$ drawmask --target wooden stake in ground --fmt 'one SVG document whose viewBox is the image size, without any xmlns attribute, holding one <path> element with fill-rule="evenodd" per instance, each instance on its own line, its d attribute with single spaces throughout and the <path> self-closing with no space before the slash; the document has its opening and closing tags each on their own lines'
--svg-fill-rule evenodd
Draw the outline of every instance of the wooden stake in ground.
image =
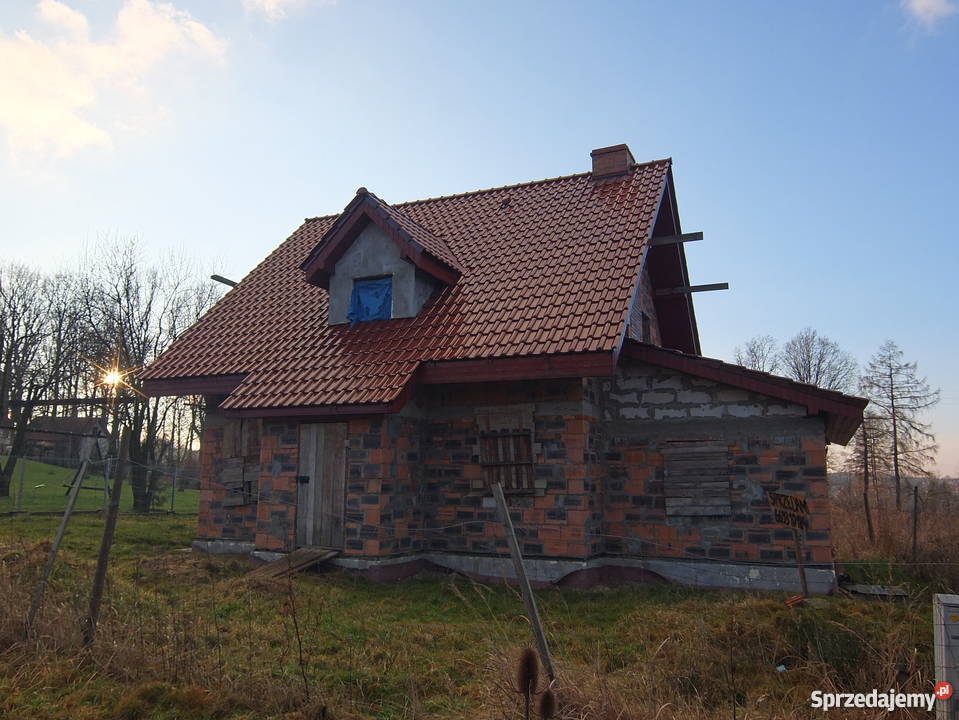
<svg viewBox="0 0 959 720">
<path fill-rule="evenodd" d="M 796 561 L 801 584 L 802 593 L 804 597 L 808 597 L 809 593 L 803 558 L 803 550 L 801 541 L 800 530 L 794 528 L 793 532 L 794 534 Z"/>
<path fill-rule="evenodd" d="M 87 462 L 85 458 L 76 472 L 68 494 L 67 503 L 43 573 L 36 587 L 27 616 L 26 623 L 27 633 L 31 630 L 44 593 L 46 584 L 49 578 L 79 493 L 87 467 Z"/>
<path fill-rule="evenodd" d="M 918 485 L 913 485 L 913 502 L 912 535 L 912 561 L 915 565 L 917 561 L 917 544 L 918 524 L 919 502 L 919 490 Z"/>
<path fill-rule="evenodd" d="M 105 519 L 105 526 L 95 572 L 88 615 L 84 622 L 83 629 L 83 644 L 89 646 L 95 638 L 96 630 L 109 561 L 109 556 L 114 539 L 124 475 L 122 463 L 127 454 L 129 442 L 129 431 L 125 429 L 122 434 L 114 476 L 110 499 L 110 503 Z"/>
<path fill-rule="evenodd" d="M 23 498 L 25 486 L 25 474 L 27 461 L 25 457 L 20 457 L 18 461 L 19 467 L 19 475 L 18 488 L 15 507 L 15 511 L 21 511 L 23 508 Z"/>
<path fill-rule="evenodd" d="M 794 537 L 796 562 L 803 596 L 808 597 L 808 587 L 803 558 L 801 535 L 806 526 L 809 513 L 808 503 L 803 497 L 770 491 L 767 491 L 767 499 L 776 521 L 792 529 Z"/>
<path fill-rule="evenodd" d="M 496 482 L 493 486 L 493 493 L 499 509 L 504 527 L 517 578 L 532 625 L 543 665 L 551 681 L 556 677 L 549 648 L 536 603 L 527 575 L 501 484 Z"/>
</svg>

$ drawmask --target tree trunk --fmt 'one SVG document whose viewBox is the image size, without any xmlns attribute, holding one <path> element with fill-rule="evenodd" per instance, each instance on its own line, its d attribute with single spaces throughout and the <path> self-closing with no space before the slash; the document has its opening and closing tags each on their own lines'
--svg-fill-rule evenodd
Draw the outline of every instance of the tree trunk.
<svg viewBox="0 0 959 720">
<path fill-rule="evenodd" d="M 868 492 L 870 479 L 869 456 L 869 438 L 864 421 L 863 428 L 863 491 L 862 495 L 863 499 L 864 513 L 866 521 L 869 540 L 871 544 L 875 544 L 875 537 L 869 502 Z"/>
<path fill-rule="evenodd" d="M 896 412 L 895 397 L 895 388 L 893 382 L 893 376 L 891 368 L 889 375 L 890 385 L 890 400 L 892 428 L 892 441 L 893 463 L 895 486 L 895 499 L 897 511 L 902 509 L 901 500 L 901 480 L 899 464 L 897 416 Z"/>
<path fill-rule="evenodd" d="M 18 461 L 22 457 L 26 441 L 26 435 L 33 409 L 31 405 L 21 409 L 17 422 L 9 456 L 0 474 L 0 497 L 10 497 L 10 487 L 14 471 Z"/>
<path fill-rule="evenodd" d="M 132 460 L 131 465 L 130 479 L 133 498 L 133 511 L 140 513 L 149 513 L 152 503 L 152 494 L 150 491 L 150 470 L 139 460 Z"/>
</svg>

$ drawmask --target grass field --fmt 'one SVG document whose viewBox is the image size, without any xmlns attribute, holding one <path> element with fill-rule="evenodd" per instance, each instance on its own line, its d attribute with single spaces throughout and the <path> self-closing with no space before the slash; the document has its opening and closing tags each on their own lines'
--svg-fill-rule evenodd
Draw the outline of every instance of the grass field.
<svg viewBox="0 0 959 720">
<path fill-rule="evenodd" d="M 66 504 L 68 488 L 74 476 L 75 470 L 34 460 L 20 460 L 25 464 L 23 501 L 20 506 L 25 512 L 61 512 Z M 81 489 L 76 506 L 76 510 L 97 510 L 103 508 L 104 496 L 102 489 L 104 484 L 100 464 L 86 474 L 83 485 L 94 489 Z M 178 513 L 196 513 L 200 493 L 196 490 L 181 490 L 177 491 L 174 510 Z M 10 497 L 0 498 L 0 513 L 9 512 L 17 508 L 16 496 L 20 485 L 20 464 L 14 471 Z M 132 491 L 127 482 L 121 495 L 121 511 L 131 510 L 133 502 Z M 168 485 L 163 490 L 161 510 L 170 510 L 170 489 Z"/>
<path fill-rule="evenodd" d="M 79 629 L 102 525 L 98 516 L 88 514 L 71 525 L 34 637 L 23 639 L 22 616 L 57 522 L 56 517 L 0 517 L 0 716 L 6 720 L 160 719 L 165 720 L 356 718 L 519 718 L 519 696 L 510 689 L 513 657 L 532 640 L 522 603 L 514 589 L 436 573 L 393 584 L 375 584 L 337 572 L 303 575 L 290 582 L 250 582 L 243 575 L 252 566 L 245 558 L 195 555 L 185 551 L 193 535 L 193 519 L 174 516 L 125 516 L 121 518 L 99 638 L 91 650 L 81 649 Z M 585 591 L 550 589 L 537 592 L 559 673 L 560 718 L 731 718 L 734 704 L 738 718 L 801 718 L 822 716 L 807 705 L 814 688 L 856 691 L 894 687 L 927 691 L 932 677 L 929 597 L 896 606 L 829 597 L 790 611 L 781 593 L 708 592 L 673 586 L 631 586 Z M 903 710 L 896 717 L 926 717 Z"/>
</svg>

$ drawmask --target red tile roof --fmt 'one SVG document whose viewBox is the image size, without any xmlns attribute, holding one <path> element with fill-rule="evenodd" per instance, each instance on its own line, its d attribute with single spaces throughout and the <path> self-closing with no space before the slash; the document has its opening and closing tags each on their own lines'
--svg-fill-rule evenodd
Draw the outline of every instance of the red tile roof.
<svg viewBox="0 0 959 720">
<path fill-rule="evenodd" d="M 460 277 L 429 300 L 417 317 L 348 325 L 327 325 L 327 291 L 306 282 L 301 267 L 341 216 L 318 217 L 307 221 L 142 373 L 149 391 L 169 380 L 215 376 L 246 375 L 221 406 L 233 410 L 392 403 L 400 398 L 420 363 L 430 361 L 547 356 L 570 353 L 615 352 L 619 346 L 641 260 L 669 174 L 669 159 L 635 166 L 629 175 L 594 182 L 589 173 L 389 206 L 383 203 L 384 212 L 430 254 L 462 271 Z"/>
<path fill-rule="evenodd" d="M 314 250 L 302 265 L 307 281 L 325 288 L 339 258 L 352 243 L 368 217 L 373 219 L 400 245 L 407 257 L 423 270 L 450 284 L 454 283 L 464 269 L 446 242 L 397 209 L 387 204 L 366 189 L 361 187 L 353 199 L 322 237 Z M 429 262 L 429 258 L 435 260 L 440 266 Z M 424 252 L 428 258 L 423 258 Z"/>
</svg>

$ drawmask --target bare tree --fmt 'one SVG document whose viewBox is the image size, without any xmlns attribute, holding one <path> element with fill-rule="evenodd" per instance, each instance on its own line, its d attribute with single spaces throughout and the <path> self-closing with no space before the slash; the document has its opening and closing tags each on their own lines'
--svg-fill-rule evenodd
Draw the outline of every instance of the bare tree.
<svg viewBox="0 0 959 720">
<path fill-rule="evenodd" d="M 896 508 L 901 510 L 901 479 L 904 472 L 916 476 L 928 476 L 927 466 L 934 460 L 936 448 L 935 437 L 930 431 L 930 424 L 919 421 L 918 417 L 921 412 L 935 405 L 939 400 L 939 389 L 931 390 L 926 379 L 917 376 L 917 363 L 908 363 L 903 360 L 903 354 L 894 341 L 889 340 L 884 343 L 870 360 L 863 378 L 863 386 L 878 413 L 889 425 L 889 443 L 895 487 Z"/>
<path fill-rule="evenodd" d="M 7 265 L 0 267 L 0 421 L 12 425 L 13 435 L 10 454 L 0 473 L 0 496 L 9 496 L 10 481 L 18 459 L 22 454 L 28 428 L 36 406 L 56 393 L 65 384 L 71 368 L 75 367 L 79 358 L 78 331 L 80 318 L 77 307 L 75 277 L 65 274 L 46 276 L 22 266 Z"/>
<path fill-rule="evenodd" d="M 778 357 L 780 367 L 785 375 L 797 381 L 813 385 L 825 389 L 848 392 L 856 386 L 858 366 L 854 358 L 840 348 L 836 342 L 822 336 L 814 329 L 806 327 L 785 343 Z"/>
<path fill-rule="evenodd" d="M 849 453 L 846 457 L 845 470 L 861 477 L 862 489 L 863 510 L 870 542 L 875 542 L 875 531 L 869 499 L 870 486 L 875 487 L 879 479 L 888 475 L 892 465 L 890 457 L 888 441 L 890 433 L 886 419 L 877 413 L 866 411 L 863 421 L 853 439 Z"/>
<path fill-rule="evenodd" d="M 150 266 L 143 259 L 136 239 L 103 244 L 86 262 L 84 302 L 87 329 L 95 339 L 100 364 L 115 365 L 125 370 L 139 369 L 150 363 L 181 333 L 187 329 L 219 297 L 219 290 L 211 283 L 199 281 L 199 275 L 182 258 L 170 258 L 159 266 Z M 167 443 L 159 441 L 169 433 L 169 423 L 181 421 L 184 413 L 171 411 L 188 400 L 168 398 L 147 398 L 139 394 L 139 382 L 135 373 L 127 377 L 136 395 L 133 402 L 118 405 L 117 412 L 122 422 L 130 431 L 129 453 L 131 485 L 134 511 L 149 512 L 158 486 L 154 470 Z"/>
<path fill-rule="evenodd" d="M 735 350 L 735 363 L 744 367 L 769 373 L 776 373 L 779 363 L 778 344 L 775 338 L 769 335 L 758 335 L 748 340 L 741 346 L 737 346 Z"/>
</svg>

